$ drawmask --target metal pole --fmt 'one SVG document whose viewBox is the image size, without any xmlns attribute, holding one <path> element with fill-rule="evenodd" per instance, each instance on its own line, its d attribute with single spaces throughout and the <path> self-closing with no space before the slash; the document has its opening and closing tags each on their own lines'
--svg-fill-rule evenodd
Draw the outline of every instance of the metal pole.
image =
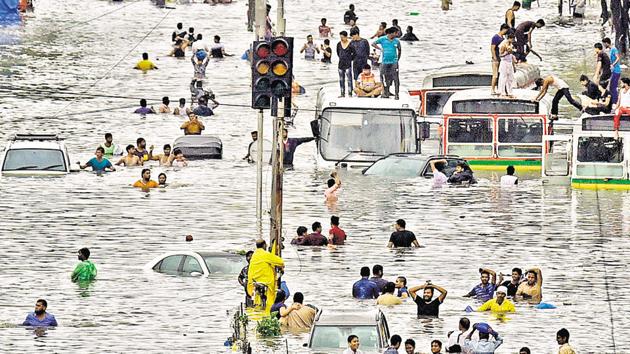
<svg viewBox="0 0 630 354">
<path fill-rule="evenodd" d="M 255 14 L 256 1 L 254 0 L 248 0 L 247 23 L 247 30 L 251 32 L 253 31 L 253 27 Z"/>
<path fill-rule="evenodd" d="M 258 112 L 258 122 L 257 133 L 258 137 L 257 144 L 257 152 L 256 161 L 257 165 L 256 206 L 257 228 L 258 236 L 262 238 L 262 201 L 263 181 L 262 177 L 263 165 L 263 151 L 264 147 L 263 143 L 264 139 L 263 130 L 263 126 L 264 114 L 262 108 Z"/>
<path fill-rule="evenodd" d="M 284 126 L 284 99 L 278 100 L 278 115 L 274 120 L 273 132 L 274 140 L 273 144 L 274 148 L 274 152 L 272 158 L 273 172 L 271 198 L 272 205 L 270 219 L 270 243 L 276 242 L 276 254 L 281 257 L 282 241 L 282 219 L 283 197 L 283 165 L 284 143 L 282 137 Z"/>
<path fill-rule="evenodd" d="M 255 30 L 256 38 L 259 40 L 265 37 L 266 25 L 266 17 L 267 19 L 266 10 L 266 5 L 265 0 L 256 0 L 255 15 L 255 22 L 256 32 Z"/>
<path fill-rule="evenodd" d="M 286 23 L 284 16 L 284 0 L 277 0 L 277 22 L 278 36 L 283 36 L 285 35 L 285 31 Z"/>
</svg>

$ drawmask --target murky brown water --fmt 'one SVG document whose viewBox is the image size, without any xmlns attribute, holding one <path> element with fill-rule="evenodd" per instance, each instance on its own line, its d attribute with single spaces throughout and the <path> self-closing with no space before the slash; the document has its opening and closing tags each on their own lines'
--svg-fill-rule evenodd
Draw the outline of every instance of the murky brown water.
<svg viewBox="0 0 630 354">
<path fill-rule="evenodd" d="M 139 177 L 140 169 L 130 168 L 101 177 L 85 172 L 54 179 L 6 178 L 0 179 L 0 350 L 5 352 L 64 351 L 93 352 L 219 352 L 230 331 L 226 313 L 240 303 L 243 294 L 235 279 L 172 278 L 142 271 L 142 266 L 160 252 L 187 249 L 237 250 L 250 248 L 255 237 L 255 168 L 242 161 L 250 133 L 256 126 L 254 110 L 223 105 L 206 123 L 206 132 L 220 136 L 224 144 L 224 160 L 196 162 L 184 170 L 166 169 L 172 187 L 146 195 L 128 186 Z M 374 308 L 374 304 L 351 299 L 351 287 L 363 265 L 383 264 L 388 280 L 404 274 L 412 286 L 429 279 L 450 291 L 437 321 L 417 321 L 413 302 L 386 311 L 391 332 L 416 339 L 419 351 L 428 351 L 431 339 L 445 339 L 471 302 L 462 297 L 478 280 L 477 268 L 484 266 L 506 273 L 514 266 L 543 268 L 545 301 L 559 306 L 556 310 L 537 310 L 523 305 L 502 324 L 483 314 L 470 314 L 472 321 L 489 321 L 506 339 L 499 352 L 514 352 L 526 344 L 536 353 L 556 351 L 555 332 L 563 326 L 571 330 L 571 341 L 580 352 L 625 352 L 630 345 L 622 330 L 630 327 L 630 282 L 626 279 L 630 224 L 627 193 L 578 191 L 556 187 L 542 188 L 537 180 L 528 180 L 514 190 L 500 190 L 495 176 L 486 175 L 476 187 L 432 190 L 426 180 L 387 180 L 343 172 L 344 190 L 336 212 L 349 235 L 349 244 L 334 251 L 287 247 L 284 254 L 287 264 L 286 278 L 292 291 L 304 291 L 306 301 L 326 310 Z M 87 160 L 105 132 L 113 132 L 116 142 L 127 145 L 141 135 L 159 150 L 179 135 L 180 119 L 166 114 L 142 118 L 130 113 L 140 97 L 151 99 L 189 97 L 188 85 L 192 72 L 189 61 L 163 57 L 169 50 L 170 34 L 180 20 L 208 38 L 220 33 L 228 51 L 238 56 L 211 63 L 207 73 L 220 102 L 249 105 L 249 66 L 238 58 L 253 36 L 245 30 L 245 1 L 226 6 L 187 5 L 170 11 L 155 8 L 148 2 L 123 3 L 40 0 L 36 13 L 23 28 L 8 32 L 22 43 L 0 47 L 0 141 L 17 132 L 53 132 L 65 135 L 73 160 Z M 468 60 L 485 62 L 488 44 L 510 2 L 457 1 L 449 13 L 439 11 L 439 3 L 403 1 L 395 3 L 377 0 L 371 9 L 357 2 L 357 12 L 364 35 L 371 36 L 380 21 L 399 17 L 401 26 L 413 25 L 422 42 L 403 46 L 402 79 L 407 88 L 417 88 L 425 70 Z M 576 89 L 579 73 L 592 70 L 591 46 L 600 37 L 594 9 L 589 23 L 582 28 L 553 26 L 555 2 L 541 1 L 541 8 L 517 12 L 517 20 L 545 17 L 550 26 L 537 32 L 533 45 L 544 58 L 540 71 L 561 73 Z M 285 231 L 289 239 L 297 226 L 319 220 L 326 226 L 331 212 L 323 203 L 323 182 L 329 171 L 317 168 L 313 143 L 299 147 L 294 170 L 285 175 Z M 307 33 L 315 33 L 321 17 L 327 17 L 335 32 L 346 28 L 340 23 L 346 3 L 328 0 L 317 2 L 299 0 L 287 2 L 288 31 L 299 45 Z M 301 108 L 313 108 L 317 89 L 324 83 L 336 84 L 336 67 L 296 60 L 296 77 L 308 92 L 297 100 Z M 40 297 L 46 298 L 61 325 L 40 338 L 17 325 Z M 80 247 L 89 247 L 99 271 L 98 279 L 89 289 L 80 289 L 68 279 Z M 390 251 L 385 248 L 394 220 L 404 218 L 418 236 L 423 247 L 414 251 Z M 150 52 L 160 70 L 144 74 L 131 69 L 144 50 Z M 300 111 L 292 136 L 308 136 L 312 111 Z M 289 352 L 299 352 L 306 336 L 288 336 Z M 84 26 L 69 27 L 122 6 L 126 7 Z M 89 88 L 88 94 L 134 97 L 130 99 L 81 96 Z M 94 111 L 102 112 L 51 117 L 63 108 L 63 113 Z M 162 23 L 133 50 L 134 46 L 166 15 Z M 182 241 L 185 234 L 196 236 L 192 245 Z M 258 343 L 256 352 L 273 351 Z M 265 187 L 270 184 L 269 171 L 265 172 Z M 154 165 L 154 175 L 164 170 Z M 420 16 L 404 15 L 419 10 Z"/>
</svg>

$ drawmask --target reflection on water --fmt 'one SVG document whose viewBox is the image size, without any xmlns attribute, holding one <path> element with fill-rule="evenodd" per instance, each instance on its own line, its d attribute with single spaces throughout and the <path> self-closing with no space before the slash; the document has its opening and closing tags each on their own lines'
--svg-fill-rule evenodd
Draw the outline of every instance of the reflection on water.
<svg viewBox="0 0 630 354">
<path fill-rule="evenodd" d="M 555 333 L 561 326 L 570 329 L 573 346 L 584 352 L 610 352 L 630 345 L 619 329 L 630 327 L 630 287 L 626 278 L 630 224 L 627 193 L 576 191 L 560 187 L 541 188 L 537 180 L 528 180 L 510 190 L 500 189 L 495 174 L 482 175 L 475 187 L 432 190 L 428 181 L 419 179 L 389 180 L 342 172 L 344 190 L 335 209 L 350 239 L 336 250 L 298 249 L 288 244 L 283 254 L 287 261 L 286 278 L 291 290 L 305 293 L 305 301 L 330 312 L 336 309 L 373 310 L 375 303 L 352 300 L 351 287 L 363 265 L 383 264 L 387 280 L 404 274 L 412 287 L 429 279 L 450 291 L 437 319 L 415 319 L 416 307 L 409 299 L 401 306 L 386 309 L 391 332 L 416 339 L 419 351 L 428 351 L 431 339 L 445 340 L 447 331 L 454 330 L 461 315 L 489 323 L 506 338 L 500 352 L 514 352 L 525 344 L 535 352 L 550 352 L 556 348 Z M 152 167 L 153 176 L 165 171 L 171 187 L 143 194 L 130 186 L 140 177 L 141 168 L 126 168 L 99 177 L 85 171 L 56 179 L 0 178 L 0 284 L 0 351 L 27 352 L 43 347 L 48 351 L 126 351 L 132 346 L 151 351 L 220 351 L 230 332 L 227 313 L 240 303 L 244 293 L 234 278 L 170 277 L 141 270 L 159 252 L 193 249 L 212 250 L 239 250 L 251 248 L 255 237 L 255 168 L 242 160 L 256 124 L 254 110 L 224 105 L 216 109 L 216 116 L 204 119 L 208 134 L 217 134 L 224 142 L 224 160 L 192 161 L 187 169 Z M 240 53 L 246 49 L 253 35 L 244 31 L 245 2 L 213 7 L 202 5 L 179 6 L 145 39 L 141 40 L 169 11 L 152 7 L 148 1 L 124 5 L 95 0 L 55 2 L 40 0 L 35 15 L 16 33 L 20 42 L 10 46 L 1 44 L 0 67 L 0 141 L 17 132 L 54 132 L 66 137 L 73 161 L 88 159 L 106 131 L 113 133 L 115 142 L 126 145 L 142 135 L 157 151 L 180 135 L 181 118 L 169 115 L 138 116 L 131 113 L 141 97 L 157 106 L 162 96 L 189 98 L 190 62 L 168 58 L 171 32 L 180 21 L 208 38 L 220 34 L 228 52 Z M 401 78 L 407 88 L 419 85 L 426 69 L 465 61 L 486 62 L 488 42 L 501 20 L 508 2 L 456 1 L 448 14 L 428 2 L 402 2 L 395 7 L 378 0 L 372 9 L 357 5 L 362 33 L 368 38 L 379 22 L 399 18 L 402 26 L 412 25 L 422 42 L 402 45 Z M 477 282 L 480 265 L 508 274 L 513 266 L 542 268 L 544 276 L 544 300 L 559 307 L 554 310 L 538 310 L 523 304 L 504 322 L 485 314 L 466 314 L 464 309 L 475 302 L 462 297 Z M 571 82 L 594 63 L 581 49 L 599 39 L 595 17 L 583 28 L 553 26 L 554 3 L 541 1 L 541 8 L 517 12 L 517 20 L 545 18 L 550 25 L 535 33 L 534 46 L 545 59 L 540 71 L 558 73 Z M 320 221 L 327 227 L 330 211 L 323 198 L 324 183 L 330 171 L 317 167 L 313 143 L 298 148 L 294 169 L 285 176 L 285 236 L 290 239 L 298 226 Z M 327 0 L 318 2 L 296 0 L 287 6 L 288 28 L 299 46 L 306 34 L 316 32 L 320 17 L 327 17 L 335 32 L 345 29 L 340 22 L 346 4 Z M 248 105 L 249 101 L 249 65 L 235 57 L 210 62 L 208 76 L 219 102 Z M 290 136 L 308 136 L 316 93 L 321 84 L 337 82 L 336 66 L 305 62 L 296 54 L 296 76 L 307 92 L 296 100 L 301 108 Z M 13 325 L 21 322 L 37 298 L 46 298 L 61 326 L 34 341 L 32 335 Z M 80 247 L 89 247 L 99 271 L 98 279 L 85 289 L 69 280 Z M 392 222 L 402 217 L 423 246 L 415 250 L 386 250 Z M 146 50 L 161 69 L 146 74 L 130 69 Z M 300 352 L 308 336 L 288 334 L 290 353 Z M 256 352 L 281 351 L 284 340 L 256 343 Z M 122 6 L 128 6 L 90 24 L 77 24 Z M 267 167 L 264 174 L 266 197 L 271 180 Z M 187 234 L 195 235 L 192 244 L 183 241 Z M 416 11 L 422 16 L 404 15 Z"/>
</svg>

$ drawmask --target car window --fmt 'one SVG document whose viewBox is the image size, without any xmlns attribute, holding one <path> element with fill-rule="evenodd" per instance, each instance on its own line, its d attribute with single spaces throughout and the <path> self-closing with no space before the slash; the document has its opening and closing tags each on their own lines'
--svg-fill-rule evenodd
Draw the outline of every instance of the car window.
<svg viewBox="0 0 630 354">
<path fill-rule="evenodd" d="M 316 349 L 321 348 L 338 348 L 340 349 L 347 348 L 347 339 L 349 335 L 354 334 L 360 338 L 362 349 L 379 349 L 378 333 L 376 325 L 368 326 L 326 326 L 316 325 L 313 331 L 311 342 L 311 347 Z"/>
<path fill-rule="evenodd" d="M 183 266 L 182 271 L 185 274 L 189 274 L 193 272 L 203 273 L 201 266 L 195 257 L 190 256 L 186 256 Z"/>
<path fill-rule="evenodd" d="M 182 255 L 172 255 L 174 256 L 169 256 L 165 258 L 162 260 L 159 268 L 159 272 L 170 274 L 174 274 L 178 272 L 179 266 L 184 256 Z"/>
<path fill-rule="evenodd" d="M 401 177 L 414 177 L 419 175 L 422 167 L 424 164 L 424 160 L 420 158 L 400 156 L 393 156 L 379 160 L 376 162 L 366 170 L 365 174 L 368 175 L 386 176 Z"/>
<path fill-rule="evenodd" d="M 64 172 L 66 168 L 66 164 L 61 150 L 43 149 L 17 149 L 15 150 L 9 150 L 6 154 L 3 166 L 4 171 L 60 171 Z"/>
<path fill-rule="evenodd" d="M 203 258 L 211 274 L 239 274 L 242 269 L 246 264 L 244 257 L 224 256 L 204 256 Z"/>
</svg>

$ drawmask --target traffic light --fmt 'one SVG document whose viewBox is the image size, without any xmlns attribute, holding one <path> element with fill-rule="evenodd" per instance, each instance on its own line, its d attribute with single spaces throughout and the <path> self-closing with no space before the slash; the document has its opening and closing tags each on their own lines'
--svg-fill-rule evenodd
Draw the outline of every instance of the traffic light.
<svg viewBox="0 0 630 354">
<path fill-rule="evenodd" d="M 255 41 L 253 44 L 252 67 L 252 108 L 259 109 L 270 109 L 272 98 L 291 98 L 293 46 L 293 37 L 275 37 L 268 41 Z"/>
</svg>

